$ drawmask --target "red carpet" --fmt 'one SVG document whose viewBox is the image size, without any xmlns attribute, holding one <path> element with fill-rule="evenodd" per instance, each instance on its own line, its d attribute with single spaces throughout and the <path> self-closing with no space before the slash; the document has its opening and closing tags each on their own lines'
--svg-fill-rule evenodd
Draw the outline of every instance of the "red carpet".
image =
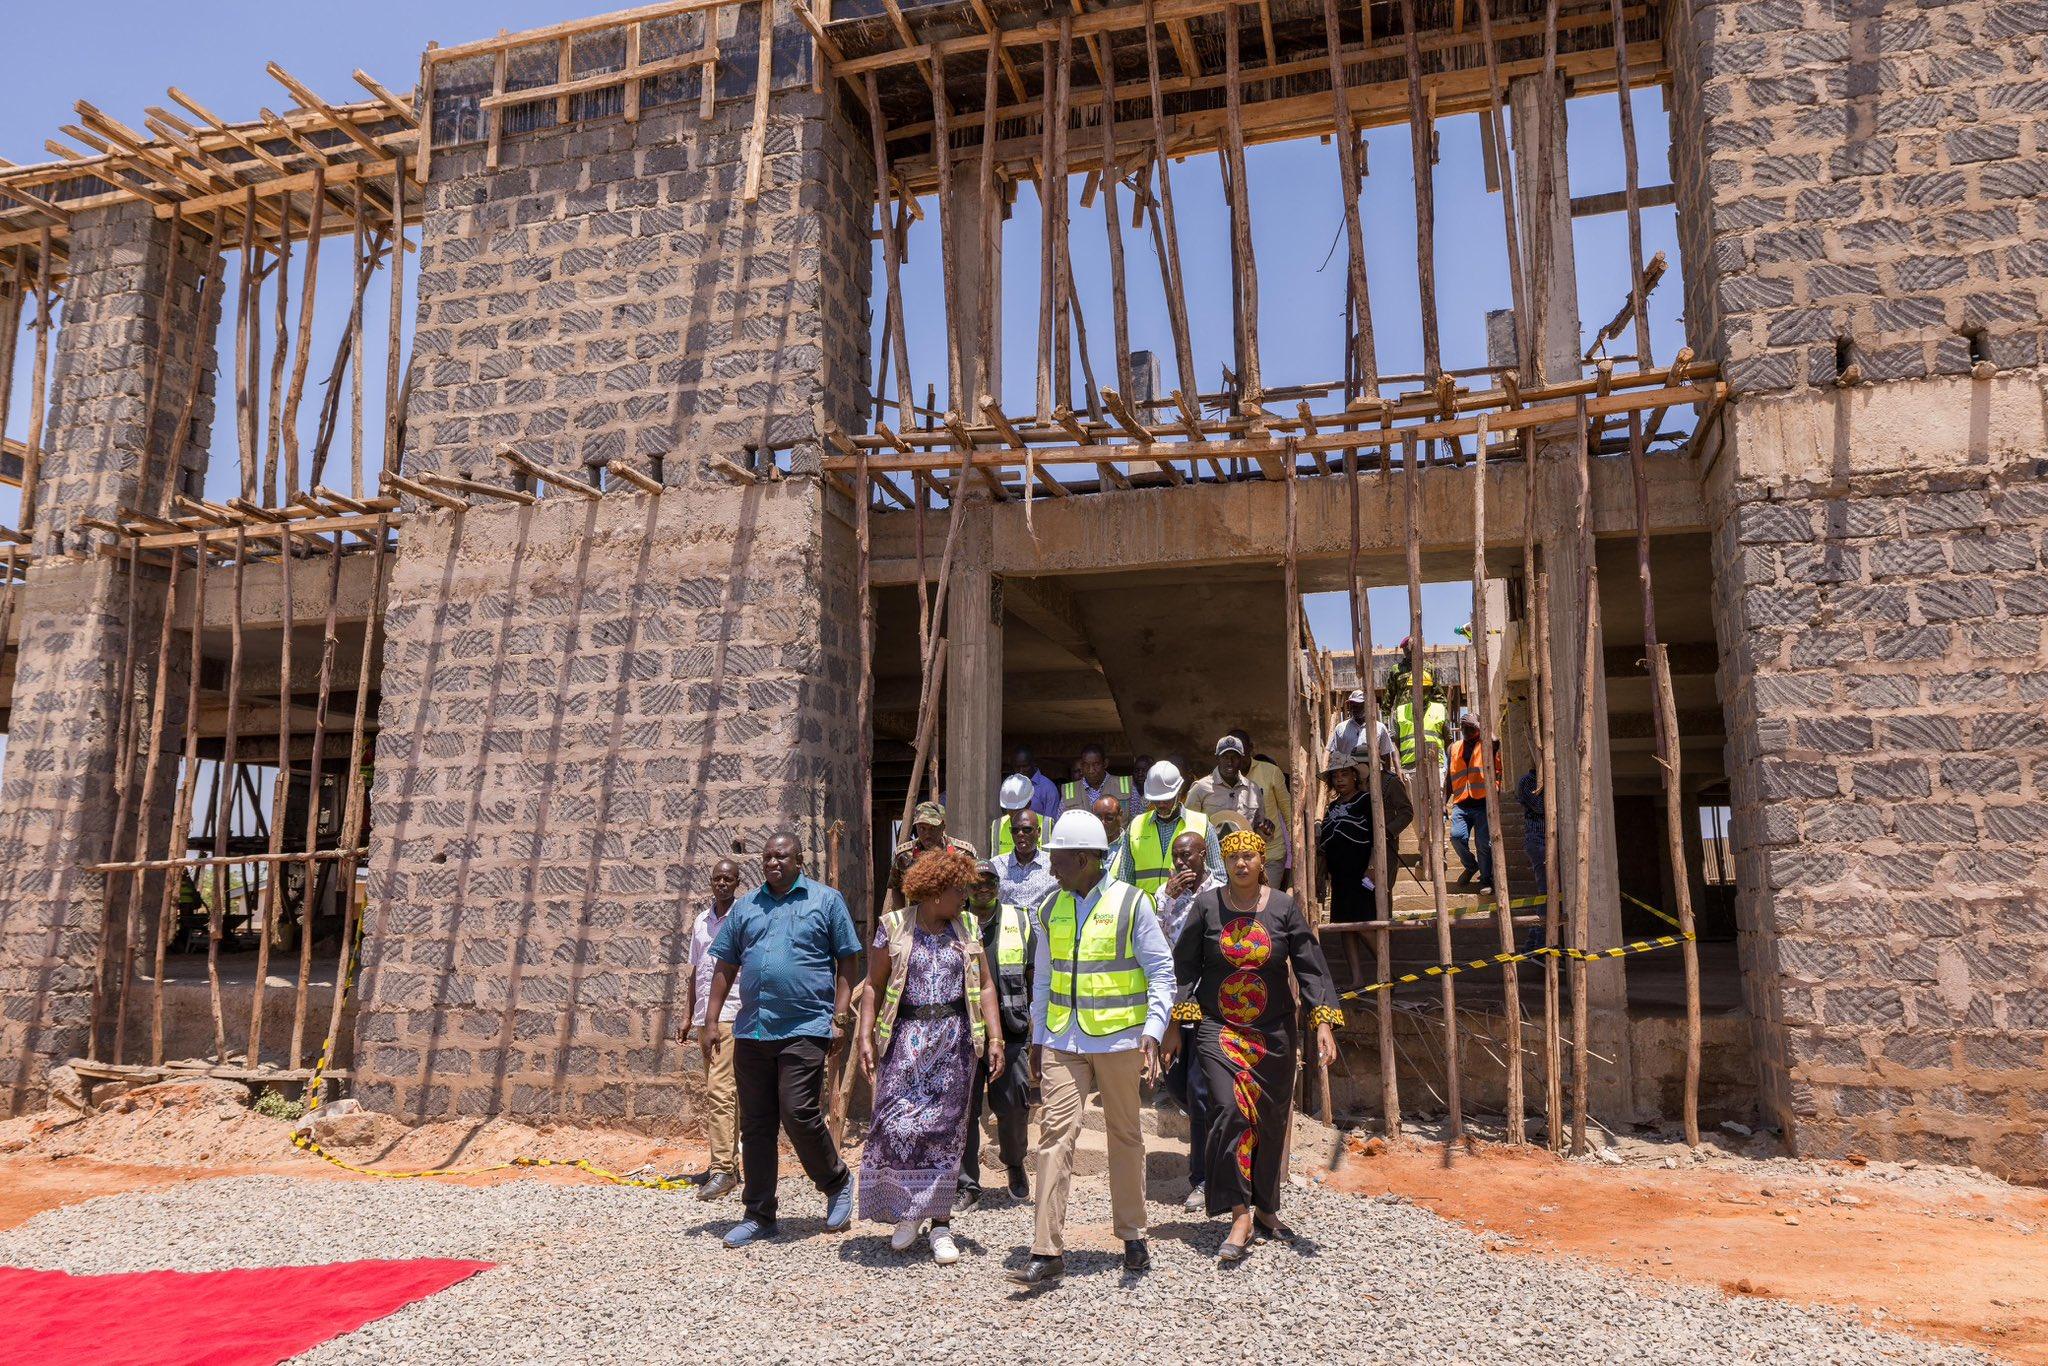
<svg viewBox="0 0 2048 1366">
<path fill-rule="evenodd" d="M 492 1262 L 422 1259 L 193 1273 L 170 1271 L 80 1277 L 61 1272 L 0 1268 L 0 1361 L 13 1366 L 268 1366 L 361 1326 L 489 1268 Z"/>
</svg>

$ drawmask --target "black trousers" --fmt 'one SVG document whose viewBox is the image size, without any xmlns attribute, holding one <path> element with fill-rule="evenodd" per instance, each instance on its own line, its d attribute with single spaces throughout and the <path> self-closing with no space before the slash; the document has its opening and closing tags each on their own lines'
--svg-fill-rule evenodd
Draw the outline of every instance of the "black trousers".
<svg viewBox="0 0 2048 1366">
<path fill-rule="evenodd" d="M 985 1054 L 979 1062 L 971 1094 L 966 1141 L 958 1184 L 960 1191 L 980 1191 L 981 1116 L 985 1102 L 996 1114 L 998 1155 L 1006 1168 L 1022 1168 L 1028 1148 L 1028 1117 L 1031 1104 L 1028 1077 L 1028 1034 L 1005 1038 L 1005 1069 L 999 1077 L 990 1078 Z"/>
<path fill-rule="evenodd" d="M 812 1184 L 830 1195 L 851 1178 L 825 1123 L 821 1102 L 829 1043 L 826 1039 L 801 1036 L 775 1041 L 734 1040 L 734 1071 L 742 1146 L 742 1190 L 745 1215 L 765 1223 L 776 1220 L 779 1167 L 778 1126 L 786 1134 Z"/>
<path fill-rule="evenodd" d="M 1196 1025 L 1173 1023 L 1170 1027 L 1180 1031 L 1180 1046 L 1174 1062 L 1163 1080 L 1166 1089 L 1180 1100 L 1189 1118 L 1190 1128 L 1188 1169 L 1190 1187 L 1205 1186 L 1207 1138 L 1213 1115 L 1207 1075 L 1196 1057 Z"/>
</svg>

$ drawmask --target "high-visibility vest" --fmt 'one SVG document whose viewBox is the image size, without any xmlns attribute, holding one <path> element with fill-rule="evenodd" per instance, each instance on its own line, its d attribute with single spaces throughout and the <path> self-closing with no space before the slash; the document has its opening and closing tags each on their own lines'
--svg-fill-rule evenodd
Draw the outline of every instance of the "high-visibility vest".
<svg viewBox="0 0 2048 1366">
<path fill-rule="evenodd" d="M 1120 804 L 1127 805 L 1134 789 L 1132 777 L 1125 775 L 1106 774 L 1097 796 L 1108 795 L 1118 797 Z M 1082 780 L 1076 778 L 1061 785 L 1060 790 L 1063 806 L 1067 806 L 1083 800 L 1084 796 Z"/>
<path fill-rule="evenodd" d="M 1405 767 L 1413 766 L 1417 750 L 1412 698 L 1401 701 L 1393 711 L 1401 764 Z M 1440 748 L 1433 738 L 1440 733 L 1447 721 L 1447 710 L 1442 702 L 1432 700 L 1425 704 L 1423 730 L 1433 752 Z"/>
<path fill-rule="evenodd" d="M 1477 741 L 1467 742 L 1462 739 L 1452 745 L 1449 763 L 1449 779 L 1451 787 L 1451 799 L 1454 804 L 1485 799 L 1487 789 L 1483 745 Z"/>
<path fill-rule="evenodd" d="M 1005 903 L 1000 905 L 996 962 L 997 968 L 1021 968 L 1026 964 L 1029 934 L 1028 913 L 1021 907 Z"/>
<path fill-rule="evenodd" d="M 1022 907 L 1005 903 L 998 910 L 994 969 L 1000 1005 L 1004 1014 L 1016 1023 L 1006 1023 L 1006 1029 L 1028 1024 L 1029 1014 L 1028 974 L 1031 948 L 1031 928 L 1030 913 Z"/>
<path fill-rule="evenodd" d="M 1017 813 L 1005 811 L 990 823 L 990 858 L 1014 852 L 1014 839 L 1009 817 Z"/>
<path fill-rule="evenodd" d="M 1135 952 L 1135 922 L 1144 900 L 1137 887 L 1106 878 L 1086 922 L 1078 925 L 1078 901 L 1072 893 L 1063 889 L 1044 906 L 1041 932 L 1046 934 L 1051 968 L 1046 1019 L 1047 1031 L 1057 1034 L 1076 1018 L 1084 1034 L 1104 1038 L 1144 1024 L 1147 1017 L 1148 981 Z"/>
<path fill-rule="evenodd" d="M 1183 805 L 1178 826 L 1171 837 L 1162 837 L 1156 812 L 1144 811 L 1131 822 L 1126 838 L 1132 885 L 1153 896 L 1172 873 L 1171 843 L 1183 833 L 1198 833 L 1207 839 L 1210 829 L 1208 817 Z"/>
<path fill-rule="evenodd" d="M 902 991 L 908 975 L 913 936 L 914 905 L 886 913 L 882 922 L 887 934 L 891 959 L 890 977 L 878 1012 L 875 1029 L 878 1053 L 886 1053 L 901 1004 Z M 978 923 L 971 912 L 964 911 L 949 927 L 963 959 L 963 996 L 974 1046 L 978 1055 L 985 1046 L 986 1025 L 981 1013 L 979 960 L 972 950 L 979 937 Z"/>
</svg>

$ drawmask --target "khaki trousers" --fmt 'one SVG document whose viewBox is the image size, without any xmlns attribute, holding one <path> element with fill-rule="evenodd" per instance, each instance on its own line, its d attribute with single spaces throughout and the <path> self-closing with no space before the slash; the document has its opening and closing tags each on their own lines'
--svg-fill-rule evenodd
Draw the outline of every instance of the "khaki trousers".
<svg viewBox="0 0 2048 1366">
<path fill-rule="evenodd" d="M 1143 1065 L 1141 1049 L 1095 1054 L 1059 1051 L 1044 1049 L 1041 1082 L 1043 1106 L 1036 1158 L 1037 1183 L 1033 1256 L 1062 1256 L 1074 1149 L 1089 1091 L 1096 1091 L 1104 1113 L 1115 1234 L 1125 1242 L 1146 1237 L 1145 1156 L 1140 1117 L 1140 1087 Z"/>
<path fill-rule="evenodd" d="M 738 1119 L 734 1073 L 734 1047 L 729 1025 L 713 1024 L 706 1027 L 716 1032 L 707 1066 L 704 1099 L 705 1125 L 710 1148 L 708 1168 L 710 1172 L 723 1172 L 737 1179 L 740 1173 L 738 1150 Z"/>
</svg>

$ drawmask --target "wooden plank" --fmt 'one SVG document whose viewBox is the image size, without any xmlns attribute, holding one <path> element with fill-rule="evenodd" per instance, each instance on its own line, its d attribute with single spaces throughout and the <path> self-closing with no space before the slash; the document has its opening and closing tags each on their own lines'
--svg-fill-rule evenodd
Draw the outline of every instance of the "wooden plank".
<svg viewBox="0 0 2048 1366">
<path fill-rule="evenodd" d="M 340 131 L 376 158 L 382 160 L 388 155 L 383 148 L 368 135 L 352 120 L 345 117 L 286 71 L 277 63 L 273 61 L 266 64 L 266 72 L 296 98 L 301 106 L 324 116 L 330 126 Z"/>
<path fill-rule="evenodd" d="M 637 100 L 632 94 L 640 81 L 713 64 L 719 55 L 714 42 L 696 51 L 614 71 L 600 72 L 572 79 L 563 79 L 549 85 L 496 92 L 479 100 L 479 108 L 489 111 L 555 100 L 559 103 L 580 94 L 622 86 L 628 87 L 628 110 L 637 118 Z"/>
<path fill-rule="evenodd" d="M 772 76 L 774 21 L 774 0 L 759 0 L 759 34 L 752 125 L 747 151 L 747 160 L 742 200 L 750 204 L 758 199 L 769 116 L 769 99 Z"/>
</svg>

